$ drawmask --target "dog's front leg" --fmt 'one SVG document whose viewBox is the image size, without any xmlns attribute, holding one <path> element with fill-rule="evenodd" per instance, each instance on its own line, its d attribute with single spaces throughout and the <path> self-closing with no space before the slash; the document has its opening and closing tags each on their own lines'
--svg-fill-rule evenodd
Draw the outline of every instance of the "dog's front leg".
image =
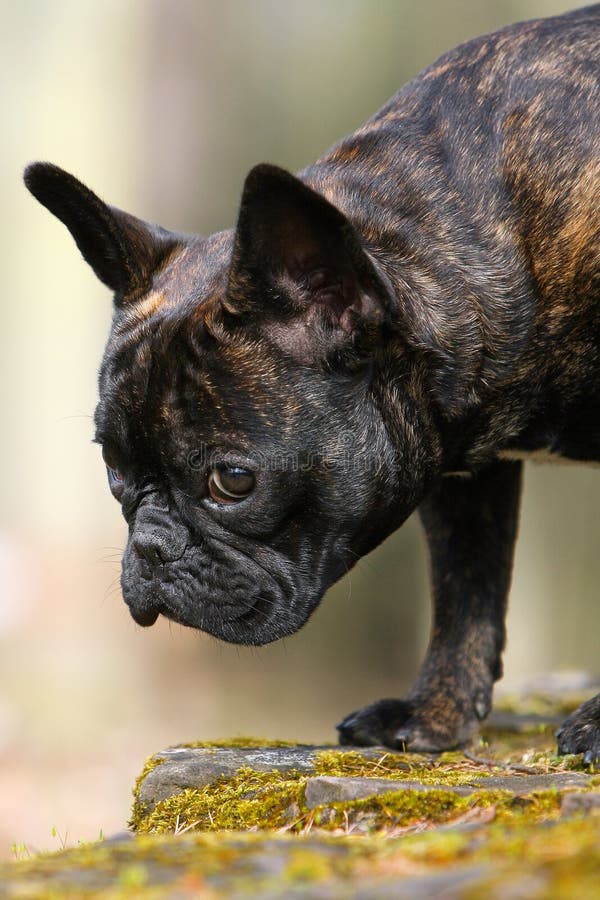
<svg viewBox="0 0 600 900">
<path fill-rule="evenodd" d="M 377 744 L 417 751 L 436 751 L 460 746 L 469 740 L 491 708 L 493 684 L 502 674 L 501 656 L 505 638 L 504 622 L 517 528 L 521 480 L 521 463 L 497 461 L 471 477 L 445 477 L 419 508 L 430 550 L 434 599 L 434 620 L 429 649 L 418 679 L 405 700 L 383 700 L 350 715 L 338 726 L 341 743 L 362 745 Z"/>
</svg>

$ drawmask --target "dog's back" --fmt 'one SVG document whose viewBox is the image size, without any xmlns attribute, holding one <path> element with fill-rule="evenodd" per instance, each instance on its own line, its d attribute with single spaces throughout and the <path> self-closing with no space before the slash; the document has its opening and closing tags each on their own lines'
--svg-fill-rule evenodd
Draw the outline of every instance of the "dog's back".
<svg viewBox="0 0 600 900">
<path fill-rule="evenodd" d="M 598 4 L 563 16 L 521 23 L 471 41 L 447 53 L 396 94 L 370 121 L 335 147 L 305 173 L 306 179 L 346 212 L 396 284 L 407 322 L 427 320 L 428 349 L 441 360 L 437 388 L 445 406 L 477 405 L 484 393 L 497 429 L 524 436 L 528 449 L 553 443 L 557 453 L 584 459 L 589 452 L 589 421 L 599 421 L 600 373 L 600 8 Z M 586 421 L 585 450 L 558 435 Z M 473 460 L 486 457 L 490 435 L 472 446 Z M 550 384 L 563 399 L 554 409 L 547 401 Z M 444 360 L 444 346 L 462 348 L 451 363 Z M 523 420 L 523 408 L 529 409 L 529 424 Z"/>
</svg>

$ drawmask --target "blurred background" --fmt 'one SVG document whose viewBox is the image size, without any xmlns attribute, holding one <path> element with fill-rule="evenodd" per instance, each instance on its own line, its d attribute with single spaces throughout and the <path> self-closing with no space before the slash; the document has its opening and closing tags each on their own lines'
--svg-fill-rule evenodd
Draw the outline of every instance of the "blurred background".
<svg viewBox="0 0 600 900">
<path fill-rule="evenodd" d="M 413 520 L 334 588 L 305 629 L 295 637 L 258 650 L 231 647 L 161 620 L 150 631 L 136 628 L 120 598 L 118 578 L 125 526 L 107 488 L 99 448 L 91 444 L 97 370 L 111 315 L 109 295 L 80 258 L 67 231 L 29 196 L 20 182 L 23 165 L 34 159 L 49 159 L 70 170 L 113 204 L 174 229 L 207 233 L 233 225 L 244 175 L 259 160 L 298 170 L 371 115 L 397 88 L 442 52 L 465 39 L 519 19 L 560 12 L 577 5 L 561 0 L 210 0 L 3 0 L 0 48 L 3 136 L 1 154 L 3 300 L 0 351 L 3 432 L 0 448 L 3 483 L 0 537 L 0 855 L 10 856 L 13 842 L 46 850 L 122 829 L 128 816 L 132 783 L 147 756 L 175 742 L 248 734 L 308 741 L 334 741 L 334 722 L 357 706 L 407 689 L 425 649 L 429 622 L 427 560 L 417 521 Z M 600 551 L 600 477 L 590 470 L 528 467 L 509 623 L 505 682 L 546 669 L 598 666 Z"/>
</svg>

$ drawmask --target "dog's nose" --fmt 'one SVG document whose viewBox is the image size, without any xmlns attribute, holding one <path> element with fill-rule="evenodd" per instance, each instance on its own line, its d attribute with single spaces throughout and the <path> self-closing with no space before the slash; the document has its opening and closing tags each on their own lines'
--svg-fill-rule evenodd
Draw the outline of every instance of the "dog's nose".
<svg viewBox="0 0 600 900">
<path fill-rule="evenodd" d="M 182 536 L 176 530 L 172 532 L 136 532 L 132 540 L 133 547 L 140 558 L 145 559 L 152 568 L 165 563 L 173 562 L 181 558 L 185 550 L 186 543 Z"/>
<path fill-rule="evenodd" d="M 156 568 L 162 564 L 174 562 L 182 557 L 188 543 L 189 533 L 186 527 L 171 515 L 167 506 L 160 506 L 148 499 L 141 504 L 137 511 L 131 539 L 131 544 L 138 557 L 145 560 L 152 569 Z"/>
</svg>

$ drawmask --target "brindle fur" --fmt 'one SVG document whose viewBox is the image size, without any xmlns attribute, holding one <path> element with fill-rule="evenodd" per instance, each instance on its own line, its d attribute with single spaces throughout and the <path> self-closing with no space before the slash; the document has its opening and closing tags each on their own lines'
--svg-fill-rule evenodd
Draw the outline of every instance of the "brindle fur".
<svg viewBox="0 0 600 900">
<path fill-rule="evenodd" d="M 138 623 L 151 624 L 159 613 L 238 643 L 263 643 L 294 631 L 304 623 L 328 586 L 419 507 L 431 554 L 435 608 L 431 644 L 418 681 L 406 700 L 384 700 L 346 718 L 339 727 L 341 742 L 435 750 L 464 744 L 490 709 L 493 683 L 501 674 L 505 611 L 516 532 L 522 463 L 503 458 L 540 450 L 581 461 L 600 462 L 600 6 L 594 6 L 565 16 L 525 23 L 470 42 L 448 53 L 399 92 L 375 117 L 295 178 L 272 166 L 257 166 L 246 181 L 237 228 L 207 239 L 171 234 L 107 206 L 71 176 L 48 164 L 35 164 L 25 173 L 28 188 L 67 225 L 98 276 L 115 291 L 115 317 L 100 376 L 97 437 L 124 473 L 123 511 L 131 529 L 122 575 L 124 597 Z M 247 501 L 220 509 L 206 497 L 207 470 L 217 461 L 231 459 L 256 470 L 257 488 Z M 569 719 L 560 735 L 559 750 L 583 752 L 587 761 L 600 757 L 600 698 L 593 699 Z M 351 456 L 339 437 L 351 435 Z"/>
</svg>

